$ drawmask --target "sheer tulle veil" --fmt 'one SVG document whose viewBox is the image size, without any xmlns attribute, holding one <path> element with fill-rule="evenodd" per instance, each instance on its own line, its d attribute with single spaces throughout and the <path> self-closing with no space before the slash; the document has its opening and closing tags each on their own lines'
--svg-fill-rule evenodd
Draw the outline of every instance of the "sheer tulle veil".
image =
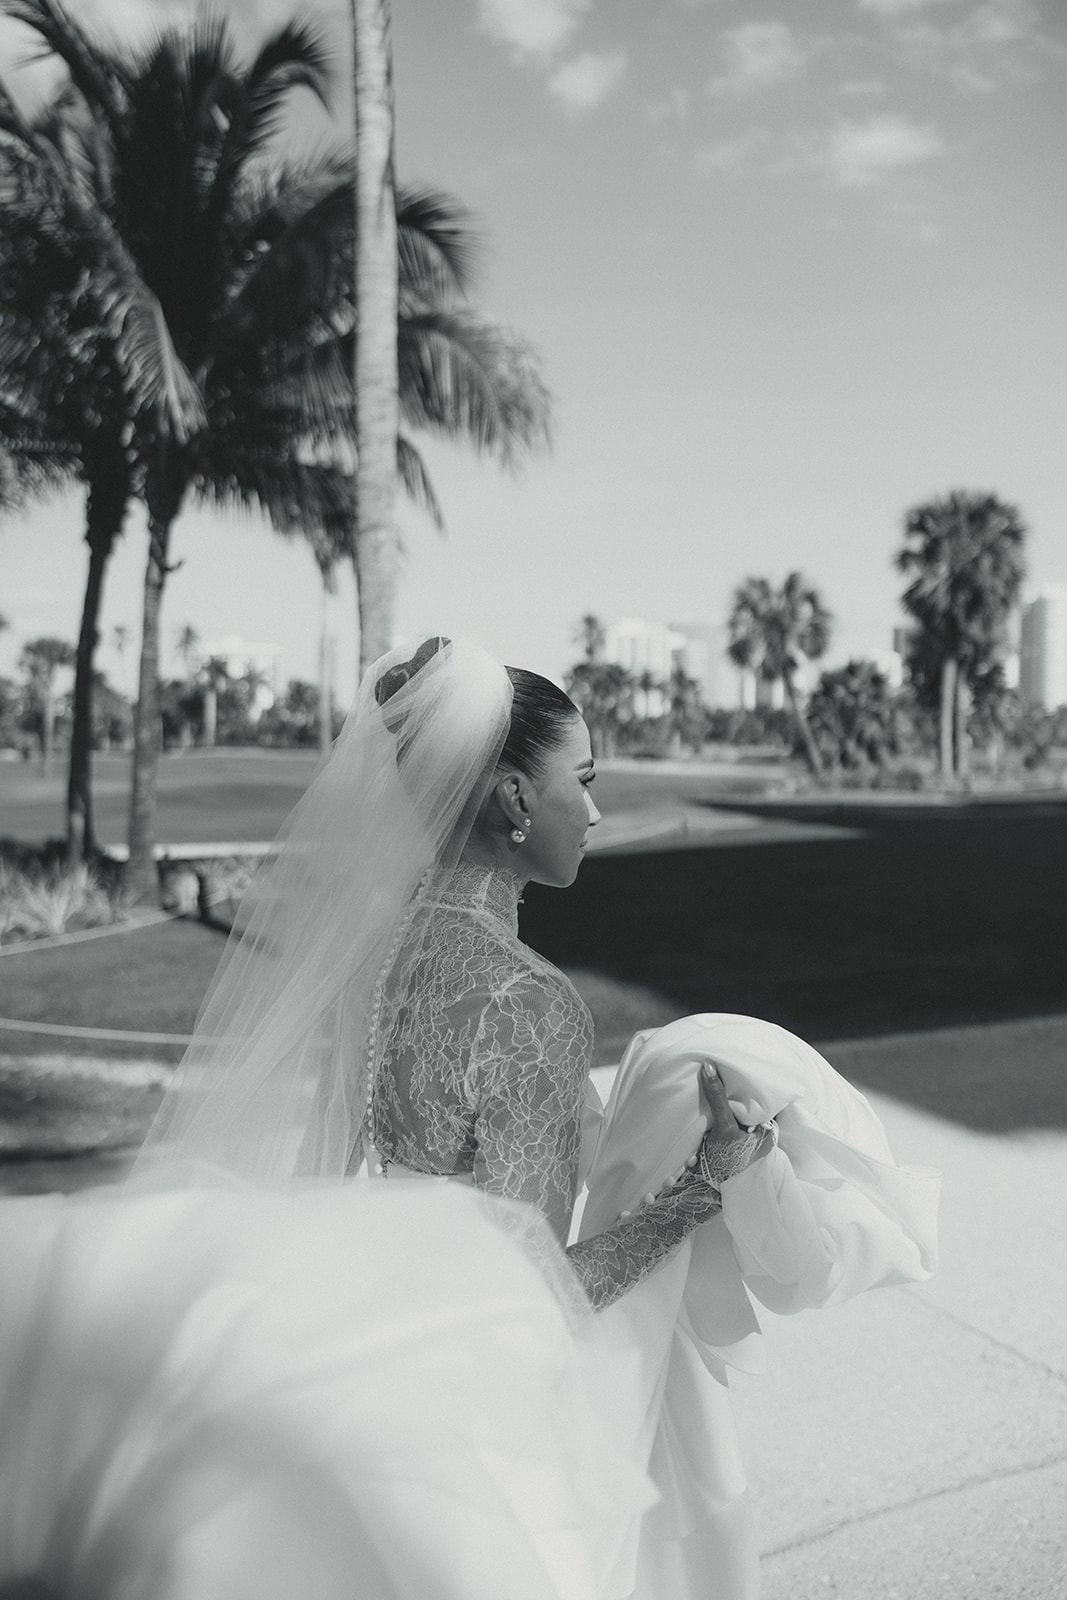
<svg viewBox="0 0 1067 1600">
<path fill-rule="evenodd" d="M 512 694 L 505 667 L 466 641 L 432 640 L 415 651 L 393 650 L 370 666 L 333 750 L 281 830 L 278 853 L 263 866 L 242 906 L 241 931 L 233 933 L 196 1024 L 195 1034 L 132 1171 L 134 1185 L 197 1181 L 209 1169 L 255 1183 L 278 1184 L 296 1178 L 340 1179 L 358 1163 L 368 1086 L 368 1034 L 378 978 L 425 882 L 457 863 L 507 737 Z"/>
</svg>

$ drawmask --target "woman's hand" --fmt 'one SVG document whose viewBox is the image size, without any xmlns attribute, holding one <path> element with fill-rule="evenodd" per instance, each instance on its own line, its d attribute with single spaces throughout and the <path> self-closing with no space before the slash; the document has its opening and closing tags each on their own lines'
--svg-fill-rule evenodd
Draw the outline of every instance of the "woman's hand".
<svg viewBox="0 0 1067 1600">
<path fill-rule="evenodd" d="M 701 1063 L 698 1085 L 709 1114 L 709 1125 L 699 1150 L 699 1166 L 705 1181 L 716 1189 L 728 1178 L 744 1170 L 762 1153 L 767 1139 L 771 1137 L 765 1128 L 748 1129 L 737 1120 L 730 1105 L 725 1087 L 712 1060 Z"/>
</svg>

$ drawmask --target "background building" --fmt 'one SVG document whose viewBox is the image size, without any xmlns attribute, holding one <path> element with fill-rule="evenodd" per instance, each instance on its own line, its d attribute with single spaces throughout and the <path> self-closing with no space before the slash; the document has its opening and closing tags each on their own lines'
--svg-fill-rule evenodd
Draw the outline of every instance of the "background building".
<svg viewBox="0 0 1067 1600">
<path fill-rule="evenodd" d="M 1019 685 L 1023 699 L 1029 704 L 1051 710 L 1067 703 L 1067 584 L 1050 584 L 1039 590 L 1036 597 L 1022 608 L 1020 634 Z"/>
<path fill-rule="evenodd" d="M 723 624 L 699 622 L 657 622 L 638 617 L 625 617 L 610 623 L 605 630 L 605 658 L 624 667 L 639 683 L 646 675 L 664 684 L 677 666 L 698 683 L 703 702 L 710 708 L 743 705 L 743 675 L 726 656 L 727 630 Z M 657 717 L 666 709 L 663 695 L 651 688 L 638 697 L 638 714 Z"/>
</svg>

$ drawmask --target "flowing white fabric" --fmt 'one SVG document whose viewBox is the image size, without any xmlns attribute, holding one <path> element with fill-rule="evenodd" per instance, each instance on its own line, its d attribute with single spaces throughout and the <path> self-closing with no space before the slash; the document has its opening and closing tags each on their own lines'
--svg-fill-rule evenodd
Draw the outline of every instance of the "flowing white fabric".
<svg viewBox="0 0 1067 1600">
<path fill-rule="evenodd" d="M 925 1279 L 936 1269 L 937 1172 L 896 1166 L 873 1108 L 811 1046 L 770 1022 L 729 1014 L 696 1015 L 635 1036 L 622 1059 L 589 1168 L 579 1238 L 595 1234 L 673 1176 L 698 1142 L 708 1121 L 696 1086 L 699 1063 L 714 1059 L 740 1122 L 777 1121 L 778 1144 L 722 1186 L 722 1214 L 698 1228 L 665 1265 L 598 1316 L 601 1334 L 618 1348 L 642 1351 L 642 1382 L 628 1405 L 632 1459 L 648 1468 L 662 1499 L 641 1525 L 635 1600 L 660 1600 L 663 1595 L 704 1600 L 753 1600 L 758 1593 L 758 1569 L 744 1473 L 727 1399 L 727 1366 L 758 1369 L 758 1321 L 752 1300 L 781 1314 L 838 1303 L 870 1288 Z"/>
<path fill-rule="evenodd" d="M 0 1264 L 4 1285 L 0 1343 L 0 1590 L 59 1600 L 427 1600 L 603 1600 L 649 1497 L 647 1482 L 616 1441 L 611 1396 L 632 1386 L 629 1352 L 616 1359 L 591 1332 L 579 1339 L 574 1317 L 514 1239 L 538 1223 L 534 1212 L 494 1203 L 461 1186 L 350 1183 L 268 1195 L 249 1189 L 14 1199 L 0 1204 Z"/>
</svg>

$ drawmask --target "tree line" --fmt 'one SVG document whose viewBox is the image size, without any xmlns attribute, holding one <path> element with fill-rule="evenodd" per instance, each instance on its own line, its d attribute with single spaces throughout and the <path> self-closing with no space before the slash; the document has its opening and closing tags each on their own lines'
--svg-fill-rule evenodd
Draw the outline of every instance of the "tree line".
<svg viewBox="0 0 1067 1600">
<path fill-rule="evenodd" d="M 1067 709 L 1052 715 L 1025 704 L 1005 677 L 1009 622 L 1018 603 L 1024 569 L 1025 526 L 1016 508 L 992 494 L 958 490 L 908 510 L 895 566 L 909 580 L 900 602 L 911 622 L 904 655 L 905 685 L 896 693 L 876 663 L 857 659 L 821 675 L 809 695 L 798 689 L 798 673 L 826 653 L 834 620 L 820 592 L 795 570 L 777 587 L 764 577 L 749 577 L 734 591 L 727 621 L 727 657 L 766 690 L 780 683 L 786 708 L 776 713 L 765 702 L 751 711 L 707 707 L 697 682 L 676 662 L 666 680 L 635 674 L 604 658 L 605 628 L 594 614 L 582 618 L 576 635 L 583 657 L 567 673 L 566 684 L 590 724 L 598 753 L 698 750 L 709 741 L 752 742 L 768 738 L 802 755 L 816 779 L 830 769 L 851 773 L 884 771 L 891 758 L 936 751 L 938 770 L 944 782 L 968 781 L 974 743 L 989 751 L 995 768 L 1011 748 L 1025 766 L 1039 765 L 1052 744 L 1067 740 Z M 661 709 L 648 716 L 650 694 Z"/>
</svg>

